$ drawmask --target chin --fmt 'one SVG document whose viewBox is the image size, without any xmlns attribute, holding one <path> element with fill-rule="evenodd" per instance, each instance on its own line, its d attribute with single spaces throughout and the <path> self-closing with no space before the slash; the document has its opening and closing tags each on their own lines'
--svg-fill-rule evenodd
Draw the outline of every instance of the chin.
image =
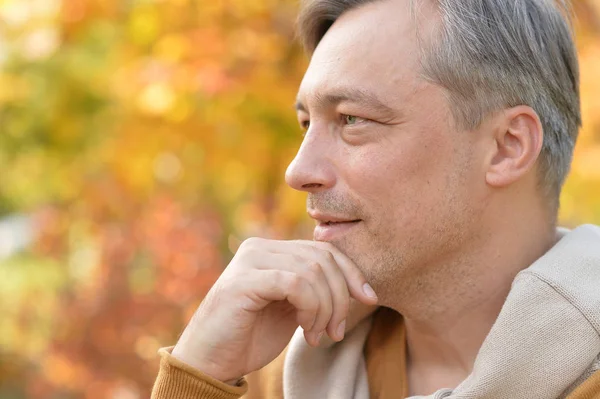
<svg viewBox="0 0 600 399">
<path fill-rule="evenodd" d="M 358 245 L 352 241 L 347 239 L 340 240 L 335 240 L 330 242 L 351 259 L 363 273 L 366 278 L 372 277 L 372 275 L 377 273 L 378 263 L 376 260 L 378 257 L 372 247 L 368 246 L 364 246 L 364 241 L 361 242 L 362 245 Z"/>
</svg>

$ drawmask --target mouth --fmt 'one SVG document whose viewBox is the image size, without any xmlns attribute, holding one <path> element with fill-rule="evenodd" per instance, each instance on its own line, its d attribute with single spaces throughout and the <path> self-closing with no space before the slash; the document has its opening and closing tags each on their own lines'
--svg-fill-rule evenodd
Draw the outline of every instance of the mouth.
<svg viewBox="0 0 600 399">
<path fill-rule="evenodd" d="M 361 221 L 360 219 L 356 219 L 358 220 L 339 221 L 327 221 L 319 222 L 319 224 L 317 225 L 330 226 L 348 223 L 355 223 Z"/>
<path fill-rule="evenodd" d="M 314 230 L 314 239 L 317 241 L 330 241 L 339 238 L 344 235 L 348 233 L 351 229 L 355 228 L 363 220 L 357 219 L 356 220 L 338 221 L 320 221 Z"/>
</svg>

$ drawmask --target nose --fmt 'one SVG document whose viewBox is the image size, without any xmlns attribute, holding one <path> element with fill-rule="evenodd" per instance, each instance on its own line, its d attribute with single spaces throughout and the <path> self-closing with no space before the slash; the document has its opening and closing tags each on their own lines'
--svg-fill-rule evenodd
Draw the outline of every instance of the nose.
<svg viewBox="0 0 600 399">
<path fill-rule="evenodd" d="M 295 157 L 288 167 L 285 176 L 286 183 L 291 187 L 297 190 L 314 193 L 329 189 L 335 185 L 336 178 L 332 160 L 332 155 L 334 152 L 333 144 L 324 136 L 317 133 L 315 125 L 311 125 Z"/>
</svg>

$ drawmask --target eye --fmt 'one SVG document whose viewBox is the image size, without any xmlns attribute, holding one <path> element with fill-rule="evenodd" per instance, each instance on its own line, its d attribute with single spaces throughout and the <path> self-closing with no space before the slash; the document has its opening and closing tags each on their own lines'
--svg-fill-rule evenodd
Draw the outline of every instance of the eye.
<svg viewBox="0 0 600 399">
<path fill-rule="evenodd" d="M 352 125 L 356 123 L 357 119 L 357 117 L 350 115 L 344 115 L 344 122 L 349 125 Z"/>
<path fill-rule="evenodd" d="M 303 138 L 306 134 L 310 126 L 310 121 L 308 120 L 300 120 L 299 122 L 301 130 L 301 135 Z"/>
<path fill-rule="evenodd" d="M 365 119 L 363 118 L 352 115 L 347 115 L 343 114 L 342 117 L 343 123 L 350 126 L 355 125 L 358 123 L 365 121 Z"/>
</svg>

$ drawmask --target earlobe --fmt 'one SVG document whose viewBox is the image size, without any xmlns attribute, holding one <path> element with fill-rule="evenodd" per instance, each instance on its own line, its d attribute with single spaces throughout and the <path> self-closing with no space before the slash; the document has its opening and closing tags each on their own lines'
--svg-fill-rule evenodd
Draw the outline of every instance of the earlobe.
<svg viewBox="0 0 600 399">
<path fill-rule="evenodd" d="M 502 187 L 510 185 L 529 173 L 534 168 L 542 147 L 543 139 L 543 129 L 537 113 L 530 106 L 518 106 L 509 109 L 500 114 L 495 135 L 495 149 L 486 174 L 486 182 L 490 185 L 496 187 Z"/>
</svg>

